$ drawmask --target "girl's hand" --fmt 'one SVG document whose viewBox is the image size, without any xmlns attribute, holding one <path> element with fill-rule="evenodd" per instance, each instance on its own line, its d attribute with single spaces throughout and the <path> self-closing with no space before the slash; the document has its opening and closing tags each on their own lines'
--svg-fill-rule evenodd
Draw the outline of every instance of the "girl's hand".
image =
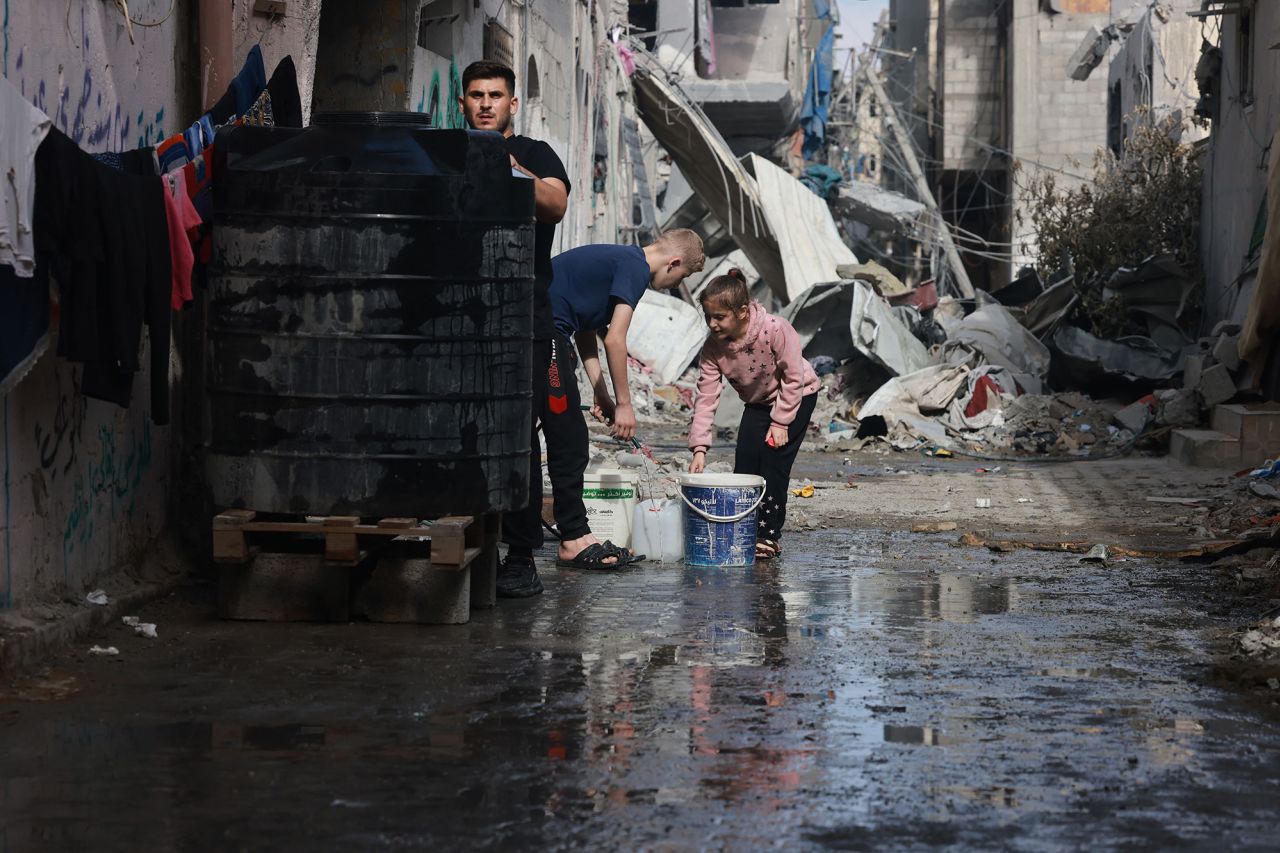
<svg viewBox="0 0 1280 853">
<path fill-rule="evenodd" d="M 689 473 L 702 473 L 705 469 L 706 455 L 706 451 L 695 451 L 689 467 Z"/>
<path fill-rule="evenodd" d="M 780 448 L 786 445 L 789 441 L 789 437 L 787 428 L 775 425 L 771 425 L 767 436 L 766 443 L 770 446 L 776 448 Z"/>
</svg>

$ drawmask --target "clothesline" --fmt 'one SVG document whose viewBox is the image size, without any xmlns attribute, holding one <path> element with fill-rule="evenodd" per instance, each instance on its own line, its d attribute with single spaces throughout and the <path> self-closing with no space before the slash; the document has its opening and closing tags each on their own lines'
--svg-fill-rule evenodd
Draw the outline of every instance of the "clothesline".
<svg viewBox="0 0 1280 853">
<path fill-rule="evenodd" d="M 301 126 L 301 106 L 293 60 L 286 57 L 267 81 L 259 47 L 254 47 L 222 99 L 189 127 L 154 146 L 120 152 L 86 153 L 6 81 L 0 81 L 0 104 L 5 112 L 3 156 L 14 161 L 1 163 L 27 191 L 11 211 L 6 195 L 0 211 L 0 395 L 16 385 L 49 345 L 51 317 L 58 317 L 57 354 L 84 365 L 80 385 L 83 394 L 128 407 L 139 362 L 142 328 L 150 330 L 151 416 L 157 424 L 168 423 L 170 316 L 193 299 L 192 276 L 211 256 L 212 187 L 216 170 L 214 136 L 225 125 Z M 23 135 L 26 145 L 8 144 L 8 135 Z"/>
</svg>

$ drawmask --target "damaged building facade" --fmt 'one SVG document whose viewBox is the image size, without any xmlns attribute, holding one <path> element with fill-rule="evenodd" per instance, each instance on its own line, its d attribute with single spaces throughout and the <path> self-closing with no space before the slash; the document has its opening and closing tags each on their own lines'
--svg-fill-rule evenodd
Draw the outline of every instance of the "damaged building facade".
<svg viewBox="0 0 1280 853">
<path fill-rule="evenodd" d="M 974 285 L 993 291 L 1007 283 L 1018 268 L 1034 259 L 1035 237 L 1023 224 L 1027 202 L 1021 187 L 1036 170 L 1049 170 L 1068 182 L 1085 180 L 1096 150 L 1107 142 L 1105 77 L 1073 81 L 1063 70 L 1089 29 L 1104 29 L 1111 22 L 1113 7 L 1128 6 L 1128 0 L 938 0 L 932 3 L 891 0 L 885 46 L 897 52 L 884 58 L 886 90 L 904 118 L 927 168 L 946 219 L 986 241 L 962 253 Z M 890 181 L 893 189 L 909 185 L 900 166 Z"/>
</svg>

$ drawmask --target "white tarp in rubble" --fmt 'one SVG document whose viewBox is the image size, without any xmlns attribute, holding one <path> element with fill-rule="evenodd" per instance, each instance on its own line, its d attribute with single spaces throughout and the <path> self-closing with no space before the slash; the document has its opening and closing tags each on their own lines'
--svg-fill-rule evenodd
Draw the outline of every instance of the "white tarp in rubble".
<svg viewBox="0 0 1280 853">
<path fill-rule="evenodd" d="M 803 293 L 783 310 L 783 315 L 797 329 L 806 356 L 827 355 L 838 361 L 860 352 L 896 375 L 910 374 L 929 365 L 929 355 L 925 347 L 892 313 L 890 308 L 869 283 L 864 281 L 844 281 L 816 285 Z"/>
<path fill-rule="evenodd" d="M 702 312 L 680 299 L 648 289 L 637 304 L 627 336 L 628 353 L 651 369 L 661 384 L 669 384 L 677 379 L 696 358 L 708 333 Z"/>
<path fill-rule="evenodd" d="M 858 263 L 856 256 L 843 242 L 826 202 L 781 168 L 755 154 L 750 154 L 746 159 L 747 170 L 754 175 L 759 191 L 764 214 L 777 241 L 786 280 L 786 298 L 790 302 L 814 284 L 837 279 L 836 266 Z"/>
<path fill-rule="evenodd" d="M 937 413 L 944 410 L 956 394 L 965 384 L 968 368 L 963 365 L 932 365 L 907 375 L 893 378 L 880 387 L 866 402 L 858 413 L 859 421 L 864 424 L 873 417 L 882 417 L 886 426 L 885 440 L 897 449 L 909 449 L 925 442 L 941 447 L 949 447 L 954 444 L 943 423 L 925 412 Z"/>
<path fill-rule="evenodd" d="M 890 379 L 868 398 L 857 414 L 860 420 L 873 416 L 885 417 L 887 425 L 905 411 L 917 414 L 936 413 L 945 411 L 966 383 L 970 370 L 966 365 L 940 364 L 927 367 L 909 374 Z"/>
<path fill-rule="evenodd" d="M 1043 344 L 1004 307 L 994 302 L 981 307 L 948 330 L 949 341 L 968 345 L 980 352 L 988 363 L 1009 368 L 1013 373 L 1036 377 L 1035 385 L 1047 375 L 1051 357 L 1048 348 Z"/>
<path fill-rule="evenodd" d="M 786 279 L 776 240 L 764 215 L 757 183 L 734 155 L 720 134 L 698 107 L 668 76 L 666 71 L 651 53 L 640 49 L 635 53 L 636 71 L 632 77 L 637 111 L 652 133 L 668 152 L 694 192 L 711 211 L 736 243 L 747 255 L 774 292 L 785 299 Z"/>
<path fill-rule="evenodd" d="M 915 232 L 916 225 L 927 209 L 924 205 L 898 193 L 887 190 L 866 182 L 854 181 L 839 187 L 836 209 L 845 215 L 872 228 L 893 234 L 910 235 Z"/>
</svg>

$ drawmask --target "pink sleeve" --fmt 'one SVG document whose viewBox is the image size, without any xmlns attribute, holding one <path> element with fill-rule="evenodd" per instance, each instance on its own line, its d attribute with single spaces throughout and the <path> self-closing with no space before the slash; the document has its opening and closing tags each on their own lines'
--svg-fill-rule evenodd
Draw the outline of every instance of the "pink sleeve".
<svg viewBox="0 0 1280 853">
<path fill-rule="evenodd" d="M 699 377 L 688 446 L 692 450 L 709 449 L 712 440 L 714 418 L 722 388 L 722 372 L 717 362 L 709 352 L 709 345 L 704 345 L 699 362 Z"/>
<path fill-rule="evenodd" d="M 805 382 L 804 367 L 805 362 L 799 337 L 793 326 L 781 318 L 771 317 L 770 345 L 780 371 L 779 390 L 771 412 L 772 425 L 787 427 L 793 422 L 803 398 Z"/>
</svg>

